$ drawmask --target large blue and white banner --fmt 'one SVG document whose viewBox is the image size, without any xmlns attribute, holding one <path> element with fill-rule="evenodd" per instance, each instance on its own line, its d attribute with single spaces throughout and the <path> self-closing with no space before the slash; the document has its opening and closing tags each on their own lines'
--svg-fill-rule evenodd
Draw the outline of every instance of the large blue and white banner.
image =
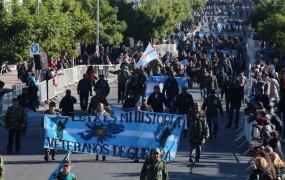
<svg viewBox="0 0 285 180">
<path fill-rule="evenodd" d="M 165 81 L 167 80 L 168 76 L 148 76 L 147 81 L 146 97 L 147 96 L 148 96 L 152 93 L 154 92 L 154 86 L 158 85 L 159 86 L 161 91 L 162 91 L 164 84 Z M 177 80 L 179 88 L 179 93 L 183 92 L 182 91 L 182 86 L 186 86 L 186 87 L 188 86 L 188 82 L 187 78 L 177 77 L 174 78 Z"/>
<path fill-rule="evenodd" d="M 27 108 L 25 108 L 25 111 L 27 119 L 27 123 L 30 124 L 41 122 L 42 118 L 43 118 L 43 114 L 35 112 Z"/>
<path fill-rule="evenodd" d="M 139 159 L 145 159 L 151 157 L 151 149 L 159 147 L 162 151 L 161 158 L 167 161 L 173 161 L 175 157 L 177 150 L 182 129 L 185 119 L 185 115 L 180 115 L 157 113 L 142 111 L 132 111 L 120 114 L 116 114 L 109 116 L 96 116 L 76 117 L 72 118 L 61 116 L 52 116 L 46 115 L 44 120 L 45 128 L 45 137 L 44 148 L 67 150 L 83 153 L 92 153 L 102 155 L 124 158 Z"/>
</svg>

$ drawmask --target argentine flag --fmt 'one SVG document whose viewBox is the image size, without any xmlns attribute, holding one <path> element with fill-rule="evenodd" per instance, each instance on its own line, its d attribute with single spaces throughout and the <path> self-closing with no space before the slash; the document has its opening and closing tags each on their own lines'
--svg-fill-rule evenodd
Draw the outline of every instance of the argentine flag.
<svg viewBox="0 0 285 180">
<path fill-rule="evenodd" d="M 62 162 L 63 164 L 64 162 L 65 161 L 71 159 L 69 157 L 71 153 L 71 151 L 68 151 L 67 155 L 63 158 L 63 160 L 59 163 L 50 176 L 48 180 L 56 180 L 56 176 L 60 173 L 61 169 Z"/>
<path fill-rule="evenodd" d="M 143 67 L 151 61 L 155 59 L 158 59 L 158 56 L 155 51 L 150 44 L 149 44 L 146 49 L 143 53 L 140 59 L 136 64 L 136 68 L 140 68 L 141 66 Z"/>
</svg>

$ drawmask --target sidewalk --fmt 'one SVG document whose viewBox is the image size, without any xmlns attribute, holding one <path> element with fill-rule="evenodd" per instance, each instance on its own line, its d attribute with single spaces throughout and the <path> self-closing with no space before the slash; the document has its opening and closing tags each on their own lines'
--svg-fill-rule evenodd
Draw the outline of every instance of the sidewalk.
<svg viewBox="0 0 285 180">
<path fill-rule="evenodd" d="M 26 83 L 22 83 L 21 80 L 18 79 L 17 74 L 17 70 L 11 70 L 13 71 L 7 74 L 0 75 L 0 80 L 4 82 L 5 84 L 4 88 L 11 89 L 12 89 L 13 85 L 19 85 L 17 84 L 21 85 Z"/>
</svg>

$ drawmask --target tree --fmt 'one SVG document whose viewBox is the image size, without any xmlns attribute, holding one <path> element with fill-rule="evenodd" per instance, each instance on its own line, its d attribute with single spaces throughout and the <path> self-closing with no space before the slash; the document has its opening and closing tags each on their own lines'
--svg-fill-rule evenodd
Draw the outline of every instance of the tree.
<svg viewBox="0 0 285 180">
<path fill-rule="evenodd" d="M 100 31 L 99 35 L 100 43 L 107 44 L 112 44 L 116 46 L 117 45 L 123 40 L 123 36 L 122 32 L 125 31 L 126 27 L 126 23 L 122 20 L 118 20 L 117 16 L 118 8 L 110 6 L 109 1 L 104 0 L 100 0 L 100 17 L 99 26 Z M 96 13 L 97 1 L 95 0 L 83 0 L 82 2 L 81 0 L 83 10 L 87 12 L 95 22 L 96 20 Z M 95 40 L 95 35 L 94 38 Z"/>
<path fill-rule="evenodd" d="M 126 1 L 119 1 L 110 0 L 112 3 L 112 5 L 119 8 L 118 17 L 121 20 L 125 20 L 127 24 L 127 28 L 124 34 L 127 37 L 131 36 L 137 39 L 143 39 L 147 37 L 153 36 L 159 38 L 164 37 L 168 38 L 169 36 L 173 34 L 173 30 L 176 25 L 182 21 L 187 19 L 191 17 L 192 11 L 191 5 L 191 1 L 187 0 L 169 0 L 161 1 L 157 0 L 141 1 L 139 8 L 134 8 L 132 4 L 126 3 Z M 200 2 L 205 0 L 199 0 Z"/>
<path fill-rule="evenodd" d="M 271 0 L 261 0 L 261 1 L 257 3 L 254 7 L 254 11 L 249 20 L 252 25 L 256 30 L 261 40 L 266 41 L 269 46 L 276 44 L 278 48 L 281 52 L 285 52 L 285 30 L 284 32 L 285 26 L 285 5 L 284 1 L 280 0 L 275 2 Z"/>
</svg>

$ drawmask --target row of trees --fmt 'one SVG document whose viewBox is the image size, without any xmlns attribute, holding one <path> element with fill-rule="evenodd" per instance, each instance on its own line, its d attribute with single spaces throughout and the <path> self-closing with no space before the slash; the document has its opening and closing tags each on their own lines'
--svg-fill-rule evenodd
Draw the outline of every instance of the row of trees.
<svg viewBox="0 0 285 180">
<path fill-rule="evenodd" d="M 257 32 L 260 39 L 264 41 L 270 46 L 276 44 L 276 45 L 280 52 L 285 52 L 285 4 L 284 0 L 259 0 L 254 7 L 254 11 L 251 16 L 250 18 L 250 22 Z"/>
<path fill-rule="evenodd" d="M 29 51 L 31 43 L 39 43 L 41 51 L 45 51 L 50 55 L 57 57 L 62 49 L 66 49 L 70 54 L 75 56 L 74 44 L 77 42 L 84 44 L 89 44 L 94 43 L 96 35 L 96 0 L 42 0 L 39 7 L 39 15 L 36 15 L 36 0 L 25 0 L 23 4 L 13 3 L 2 5 L 0 9 L 0 13 L 1 17 L 0 22 L 0 62 L 7 59 L 11 62 L 16 63 L 29 58 Z M 154 0 L 142 1 L 140 6 L 136 8 L 122 0 L 100 0 L 100 43 L 107 44 L 117 45 L 122 42 L 124 37 L 133 37 L 136 39 L 142 39 L 147 36 L 162 37 L 166 37 L 172 34 L 174 26 L 178 23 L 189 18 L 191 15 L 193 7 L 198 8 L 203 8 L 206 0 L 195 0 L 192 2 L 188 0 Z"/>
</svg>

